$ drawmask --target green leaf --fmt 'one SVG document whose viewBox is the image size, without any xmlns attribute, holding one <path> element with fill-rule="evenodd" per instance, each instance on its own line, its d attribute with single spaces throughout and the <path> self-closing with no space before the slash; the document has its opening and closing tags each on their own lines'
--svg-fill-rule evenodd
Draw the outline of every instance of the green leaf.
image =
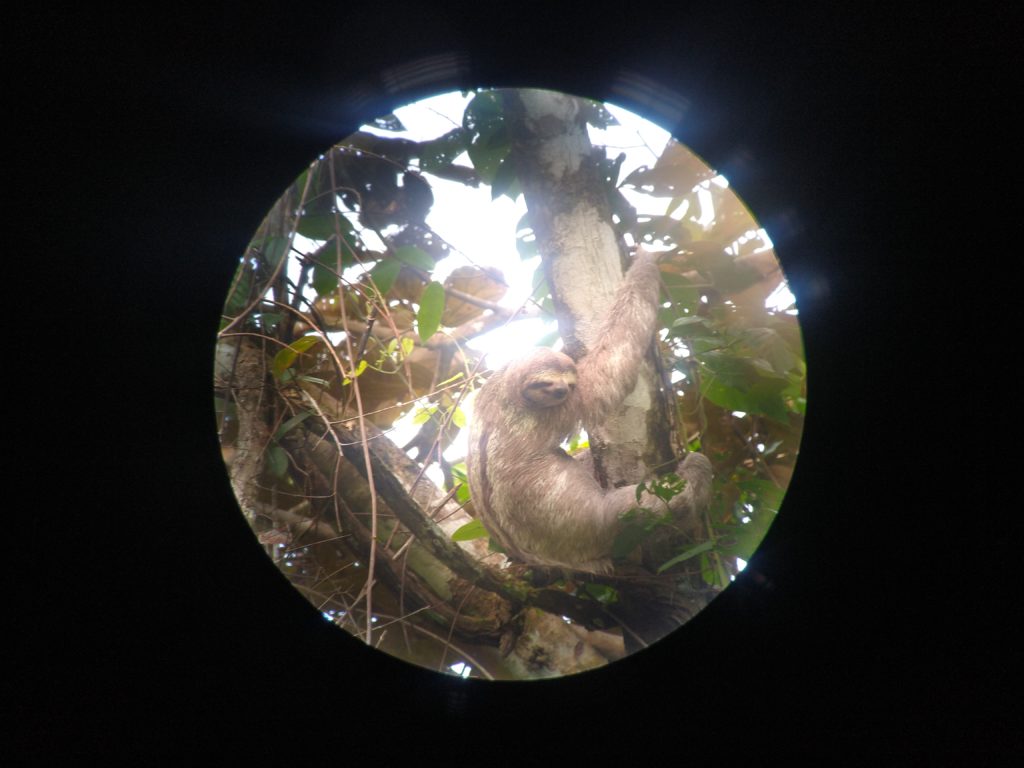
<svg viewBox="0 0 1024 768">
<path fill-rule="evenodd" d="M 672 335 L 686 338 L 707 337 L 715 337 L 716 333 L 708 319 L 701 316 L 693 315 L 679 318 L 673 321 L 671 325 L 671 331 Z"/>
<path fill-rule="evenodd" d="M 339 272 L 355 263 L 354 253 L 357 249 L 357 238 L 348 221 L 342 217 L 342 240 L 340 247 L 337 238 L 333 235 L 309 257 L 314 266 L 312 283 L 319 296 L 328 295 L 336 290 L 339 280 Z"/>
<path fill-rule="evenodd" d="M 750 521 L 742 525 L 742 535 L 738 538 L 738 543 L 742 548 L 740 553 L 746 560 L 753 554 L 778 516 L 776 511 L 766 508 L 754 512 L 750 516 Z"/>
<path fill-rule="evenodd" d="M 452 414 L 452 423 L 460 429 L 465 428 L 467 424 L 465 413 L 460 407 L 454 407 Z"/>
<path fill-rule="evenodd" d="M 394 251 L 394 257 L 405 264 L 429 273 L 435 268 L 435 261 L 431 256 L 421 249 L 415 246 L 406 245 L 398 247 Z"/>
<path fill-rule="evenodd" d="M 711 550 L 715 545 L 715 541 L 711 540 L 691 548 L 662 564 L 657 570 L 659 574 L 680 563 L 686 561 Z"/>
<path fill-rule="evenodd" d="M 607 585 L 587 582 L 583 584 L 583 593 L 600 603 L 606 605 L 615 604 L 619 599 L 619 592 L 614 588 Z"/>
<path fill-rule="evenodd" d="M 486 142 L 478 140 L 468 147 L 468 153 L 474 167 L 481 179 L 486 183 L 492 184 L 504 160 L 511 150 L 509 145 L 486 146 Z"/>
<path fill-rule="evenodd" d="M 351 383 L 352 379 L 358 377 L 367 369 L 368 365 L 367 360 L 360 360 L 352 376 L 353 377 L 344 377 L 342 381 L 343 386 Z"/>
<path fill-rule="evenodd" d="M 283 423 L 275 433 L 273 438 L 277 440 L 282 438 L 296 426 L 312 415 L 313 411 L 306 411 L 301 413 L 300 413 Z"/>
<path fill-rule="evenodd" d="M 396 259 L 382 259 L 370 270 L 370 276 L 373 283 L 379 292 L 384 296 L 390 290 L 398 276 L 403 263 Z"/>
<path fill-rule="evenodd" d="M 280 378 L 294 363 L 299 355 L 306 352 L 322 340 L 320 336 L 312 335 L 314 336 L 304 336 L 279 351 L 275 356 L 272 362 L 272 372 L 275 377 Z"/>
<path fill-rule="evenodd" d="M 305 215 L 300 218 L 298 226 L 296 230 L 299 235 L 315 240 L 326 240 L 337 234 L 335 221 L 343 216 L 333 213 L 315 215 Z"/>
<path fill-rule="evenodd" d="M 681 284 L 671 285 L 666 284 L 666 288 L 668 295 L 674 306 L 679 308 L 679 310 L 687 310 L 691 312 L 696 312 L 700 306 L 702 294 L 700 288 L 690 285 L 685 285 Z"/>
<path fill-rule="evenodd" d="M 454 464 L 450 468 L 454 479 L 460 482 L 466 482 L 468 477 L 467 472 L 467 466 L 465 460 Z"/>
<path fill-rule="evenodd" d="M 740 341 L 751 353 L 751 357 L 761 358 L 767 361 L 775 372 L 783 374 L 799 366 L 801 362 L 800 358 L 792 352 L 785 340 L 774 330 L 766 328 L 752 328 L 742 331 L 739 335 Z"/>
<path fill-rule="evenodd" d="M 452 130 L 442 136 L 420 145 L 420 169 L 425 172 L 434 172 L 449 165 L 468 148 L 470 134 L 467 129 L 460 127 Z"/>
<path fill-rule="evenodd" d="M 497 130 L 503 123 L 503 104 L 501 91 L 486 90 L 478 93 L 468 104 L 463 114 L 463 127 L 471 132 L 479 134 L 490 134 Z"/>
<path fill-rule="evenodd" d="M 739 497 L 734 504 L 731 517 L 746 522 L 719 523 L 715 527 L 719 534 L 718 549 L 724 554 L 749 560 L 757 549 L 775 518 L 785 492 L 773 482 L 760 477 L 745 476 L 735 482 L 740 491 Z"/>
<path fill-rule="evenodd" d="M 683 491 L 686 484 L 685 480 L 674 473 L 670 473 L 658 478 L 650 484 L 649 491 L 660 499 L 667 502 Z"/>
<path fill-rule="evenodd" d="M 288 468 L 289 462 L 288 456 L 284 449 L 277 445 L 271 445 L 265 453 L 265 465 L 268 472 L 275 478 L 282 478 L 286 473 Z"/>
<path fill-rule="evenodd" d="M 319 296 L 329 295 L 335 292 L 339 283 L 339 276 L 336 270 L 319 261 L 314 265 L 312 283 L 314 289 Z"/>
<path fill-rule="evenodd" d="M 468 541 L 487 537 L 490 535 L 480 520 L 473 520 L 462 526 L 454 532 L 451 537 L 453 541 L 458 542 Z"/>
<path fill-rule="evenodd" d="M 612 544 L 611 554 L 614 559 L 621 559 L 626 557 L 649 536 L 651 531 L 660 524 L 661 519 L 646 513 L 631 510 L 622 517 L 620 530 Z"/>
<path fill-rule="evenodd" d="M 622 559 L 628 556 L 635 548 L 641 544 L 648 534 L 648 532 L 639 527 L 629 527 L 621 531 L 614 541 L 611 550 L 611 554 L 614 559 Z"/>
<path fill-rule="evenodd" d="M 550 290 L 545 273 L 543 261 L 535 269 L 530 283 L 535 287 L 530 297 L 535 301 L 541 302 L 550 295 Z"/>
<path fill-rule="evenodd" d="M 724 570 L 723 559 L 715 550 L 699 554 L 701 575 L 703 581 L 710 586 L 724 588 L 730 584 L 729 574 Z"/>
<path fill-rule="evenodd" d="M 287 255 L 289 248 L 289 238 L 284 236 L 270 238 L 264 242 L 261 251 L 268 266 L 271 271 L 275 271 L 282 259 Z"/>
<path fill-rule="evenodd" d="M 491 195 L 493 201 L 504 194 L 514 201 L 518 196 L 519 191 L 518 178 L 518 167 L 513 154 L 509 153 L 505 157 L 496 171 L 492 183 Z"/>
<path fill-rule="evenodd" d="M 254 316 L 258 319 L 260 327 L 266 331 L 270 331 L 284 319 L 284 313 L 270 312 L 261 312 Z"/>
<path fill-rule="evenodd" d="M 768 509 L 763 509 L 749 514 L 749 522 L 742 524 L 735 524 L 715 527 L 725 535 L 719 536 L 719 548 L 724 554 L 741 558 L 747 561 L 751 558 L 777 516 L 775 512 Z"/>
<path fill-rule="evenodd" d="M 420 298 L 420 307 L 417 313 L 417 328 L 420 338 L 425 342 L 438 330 L 444 309 L 445 295 L 443 285 L 433 280 L 425 288 Z"/>
<path fill-rule="evenodd" d="M 488 551 L 493 552 L 505 554 L 505 550 L 497 541 L 497 540 L 492 537 L 488 541 Z"/>
<path fill-rule="evenodd" d="M 416 411 L 412 419 L 412 425 L 421 425 L 427 422 L 436 411 L 438 407 L 434 406 L 421 408 Z"/>
<path fill-rule="evenodd" d="M 785 491 L 770 481 L 759 477 L 750 477 L 739 481 L 737 484 L 742 492 L 742 501 L 753 504 L 757 507 L 777 512 L 780 506 Z"/>
<path fill-rule="evenodd" d="M 697 354 L 702 370 L 701 391 L 710 400 L 726 410 L 736 410 L 763 415 L 783 423 L 787 421 L 788 408 L 781 393 L 790 385 L 788 379 L 774 371 L 766 361 L 735 356 L 718 351 Z"/>
<path fill-rule="evenodd" d="M 504 120 L 502 97 L 499 91 L 484 91 L 477 94 L 466 108 L 463 118 L 463 127 L 472 134 L 473 138 L 467 149 L 471 161 L 481 179 L 488 184 L 492 182 L 500 164 L 510 150 L 510 142 Z"/>
<path fill-rule="evenodd" d="M 727 386 L 716 378 L 703 378 L 701 384 L 702 394 L 715 404 L 729 411 L 740 411 L 762 415 L 784 424 L 788 418 L 788 409 L 784 400 L 781 396 L 780 388 L 767 382 L 759 382 L 746 389 Z"/>
</svg>

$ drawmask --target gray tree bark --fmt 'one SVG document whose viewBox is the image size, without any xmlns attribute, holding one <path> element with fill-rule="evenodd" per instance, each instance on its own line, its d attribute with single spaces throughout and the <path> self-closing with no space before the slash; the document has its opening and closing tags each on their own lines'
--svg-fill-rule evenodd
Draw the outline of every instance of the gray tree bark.
<svg viewBox="0 0 1024 768">
<path fill-rule="evenodd" d="M 506 91 L 505 107 L 513 142 L 512 155 L 545 268 L 567 353 L 578 358 L 595 344 L 595 334 L 622 278 L 626 249 L 615 230 L 608 198 L 587 130 L 584 101 L 570 95 L 541 90 Z M 620 408 L 589 434 L 598 479 L 607 486 L 639 482 L 649 476 L 653 467 L 673 459 L 659 404 L 657 378 L 650 353 L 641 369 L 636 387 Z"/>
</svg>

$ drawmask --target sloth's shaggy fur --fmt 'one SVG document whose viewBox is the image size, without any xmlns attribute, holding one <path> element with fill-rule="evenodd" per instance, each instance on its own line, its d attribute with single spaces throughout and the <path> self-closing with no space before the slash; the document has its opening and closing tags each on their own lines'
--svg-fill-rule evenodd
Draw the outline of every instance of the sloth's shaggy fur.
<svg viewBox="0 0 1024 768">
<path fill-rule="evenodd" d="M 597 425 L 623 402 L 636 385 L 639 368 L 653 335 L 656 318 L 659 280 L 655 256 L 641 252 L 621 283 L 593 348 L 579 361 L 549 349 L 539 349 L 494 374 L 477 395 L 469 444 L 468 467 L 475 508 L 491 535 L 512 559 L 535 564 L 563 566 L 586 572 L 608 572 L 611 568 L 610 553 L 624 513 L 638 506 L 635 485 L 607 490 L 601 487 L 586 464 L 569 456 L 559 445 L 579 428 Z M 701 454 L 690 453 L 676 471 L 687 481 L 684 490 L 670 501 L 670 508 L 679 519 L 690 521 L 710 503 L 711 463 Z M 639 506 L 662 511 L 665 503 L 644 491 Z"/>
</svg>

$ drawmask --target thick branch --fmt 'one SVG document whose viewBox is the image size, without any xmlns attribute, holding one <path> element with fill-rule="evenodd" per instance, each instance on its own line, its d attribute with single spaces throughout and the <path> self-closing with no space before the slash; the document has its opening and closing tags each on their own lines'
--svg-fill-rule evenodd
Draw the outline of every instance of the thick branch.
<svg viewBox="0 0 1024 768">
<path fill-rule="evenodd" d="M 448 520 L 459 510 L 456 502 L 444 501 L 444 496 L 413 462 L 374 425 L 366 423 L 366 431 L 375 490 L 396 518 L 428 552 L 466 584 L 452 588 L 457 591 L 473 586 L 498 595 L 516 605 L 531 605 L 554 614 L 571 618 L 589 627 L 605 627 L 612 623 L 601 605 L 593 601 L 578 598 L 553 587 L 536 587 L 479 562 L 457 543 L 428 515 L 428 511 Z M 341 405 L 327 393 L 317 393 L 317 418 L 310 418 L 301 428 L 316 420 L 333 432 L 335 440 L 323 441 L 335 448 L 340 447 L 344 458 L 356 468 L 365 481 L 367 475 L 361 438 L 357 427 L 323 423 L 324 415 L 341 413 Z M 308 408 L 308 403 L 293 391 L 289 395 L 299 407 Z M 324 440 L 314 429 L 311 439 Z"/>
<path fill-rule="evenodd" d="M 233 458 L 230 463 L 229 476 L 235 493 L 243 512 L 252 521 L 256 512 L 257 480 L 262 472 L 264 453 L 270 440 L 270 434 L 262 413 L 265 380 L 267 369 L 265 356 L 259 349 L 249 343 L 239 343 L 234 372 L 231 382 L 231 392 L 235 400 L 238 423 L 238 430 Z"/>
<path fill-rule="evenodd" d="M 429 518 L 404 485 L 421 474 L 419 468 L 374 426 L 368 424 L 367 428 L 376 489 L 400 521 L 420 543 L 458 576 L 475 586 L 501 596 L 515 603 L 532 605 L 554 614 L 567 616 L 588 626 L 608 626 L 603 608 L 596 603 L 580 599 L 554 588 L 537 588 L 503 574 L 476 561 Z M 358 431 L 336 427 L 345 457 L 366 477 Z M 431 495 L 425 486 L 433 487 L 429 480 L 421 477 L 415 486 Z"/>
<path fill-rule="evenodd" d="M 439 595 L 428 579 L 421 575 L 415 567 L 403 567 L 402 554 L 384 546 L 379 546 L 376 551 L 378 562 L 378 572 L 395 594 L 404 593 L 412 609 L 426 606 L 439 616 L 460 635 L 477 641 L 486 640 L 497 642 L 511 616 L 511 607 L 500 599 L 485 592 L 478 593 L 485 599 L 475 599 L 470 605 L 462 604 L 458 611 L 449 595 Z M 369 551 L 370 530 L 353 510 L 353 505 L 361 509 L 367 494 L 364 480 L 349 463 L 338 464 L 336 451 L 329 443 L 306 433 L 298 448 L 319 471 L 323 479 L 318 490 L 326 496 L 333 492 L 338 494 L 336 507 L 345 529 L 353 534 L 366 555 Z M 383 499 L 379 506 L 378 513 L 382 519 L 394 519 L 393 511 Z"/>
</svg>

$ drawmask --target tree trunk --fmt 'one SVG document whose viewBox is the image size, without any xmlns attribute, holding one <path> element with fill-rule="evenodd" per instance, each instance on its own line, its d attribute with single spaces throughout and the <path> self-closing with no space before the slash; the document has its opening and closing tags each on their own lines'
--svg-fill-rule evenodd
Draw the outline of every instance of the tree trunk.
<svg viewBox="0 0 1024 768">
<path fill-rule="evenodd" d="M 566 352 L 577 359 L 596 343 L 596 335 L 621 280 L 626 253 L 625 245 L 615 231 L 605 186 L 587 130 L 585 101 L 550 90 L 506 91 L 505 108 L 513 143 L 512 155 L 551 291 Z M 659 402 L 658 383 L 651 352 L 641 368 L 636 387 L 621 406 L 600 425 L 592 425 L 589 435 L 598 480 L 607 486 L 637 483 L 649 475 L 652 468 L 672 460 L 671 446 Z"/>
</svg>

